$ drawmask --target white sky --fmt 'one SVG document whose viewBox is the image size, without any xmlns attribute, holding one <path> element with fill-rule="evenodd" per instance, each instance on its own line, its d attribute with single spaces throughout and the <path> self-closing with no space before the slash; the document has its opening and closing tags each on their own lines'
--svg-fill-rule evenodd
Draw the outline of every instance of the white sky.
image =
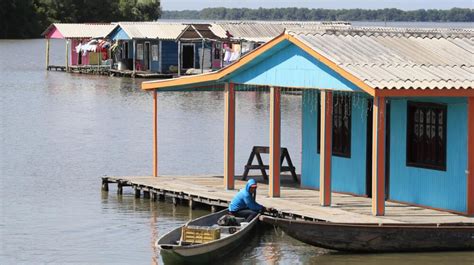
<svg viewBox="0 0 474 265">
<path fill-rule="evenodd" d="M 301 0 L 219 0 L 161 0 L 162 10 L 200 10 L 204 8 L 211 7 L 244 8 L 256 8 L 261 7 L 265 8 L 280 7 L 298 7 L 315 8 L 338 9 L 361 8 L 366 9 L 397 8 L 405 10 L 422 9 L 449 9 L 453 7 L 474 8 L 474 0 L 386 0 Z"/>
</svg>

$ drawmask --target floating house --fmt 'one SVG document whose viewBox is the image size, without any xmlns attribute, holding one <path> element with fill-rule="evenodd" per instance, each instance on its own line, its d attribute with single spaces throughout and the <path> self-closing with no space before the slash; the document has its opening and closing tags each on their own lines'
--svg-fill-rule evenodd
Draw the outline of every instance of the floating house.
<svg viewBox="0 0 474 265">
<path fill-rule="evenodd" d="M 385 201 L 393 201 L 474 216 L 474 46 L 472 30 L 417 29 L 321 26 L 309 30 L 287 31 L 245 55 L 234 63 L 215 72 L 174 79 L 143 82 L 142 89 L 153 91 L 154 109 L 153 175 L 157 176 L 158 169 L 157 152 L 157 93 L 172 91 L 221 91 L 225 94 L 224 189 L 234 189 L 234 171 L 235 129 L 235 93 L 253 90 L 268 92 L 270 99 L 270 152 L 269 197 L 280 197 L 280 102 L 281 93 L 290 90 L 301 91 L 302 111 L 302 120 L 302 148 L 301 187 L 320 190 L 320 205 L 331 207 L 331 191 L 372 198 L 372 213 L 379 216 L 385 214 Z"/>
<path fill-rule="evenodd" d="M 220 69 L 223 65 L 223 57 L 222 50 L 226 35 L 219 36 L 212 30 L 213 24 L 189 24 L 178 37 L 179 61 L 179 74 L 186 72 L 192 74 L 196 72 L 201 73 L 210 71 L 214 69 Z M 196 69 L 198 71 L 192 71 Z"/>
<path fill-rule="evenodd" d="M 104 61 L 110 58 L 107 48 L 103 48 L 99 45 L 105 44 L 104 40 L 114 29 L 117 25 L 109 24 L 94 24 L 86 23 L 82 24 L 78 23 L 52 23 L 42 34 L 46 39 L 46 69 L 50 68 L 49 60 L 50 46 L 50 39 L 62 39 L 66 40 L 65 70 L 68 71 L 70 66 L 93 65 L 100 65 Z M 93 43 L 89 43 L 93 39 L 95 39 Z M 85 47 L 87 49 L 81 49 L 81 47 Z M 98 40 L 102 40 L 102 42 L 96 41 Z"/>
<path fill-rule="evenodd" d="M 137 22 L 119 22 L 116 27 L 107 37 L 117 43 L 119 50 L 116 54 L 115 62 L 118 63 L 118 70 L 124 70 L 160 73 L 168 73 L 177 72 L 178 62 L 178 46 L 176 39 L 187 26 L 180 23 Z"/>
</svg>

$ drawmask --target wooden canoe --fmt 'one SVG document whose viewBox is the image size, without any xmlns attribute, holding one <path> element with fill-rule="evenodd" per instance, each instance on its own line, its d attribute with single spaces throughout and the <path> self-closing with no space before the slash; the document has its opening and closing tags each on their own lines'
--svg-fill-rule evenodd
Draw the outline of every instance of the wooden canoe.
<svg viewBox="0 0 474 265">
<path fill-rule="evenodd" d="M 323 248 L 342 251 L 357 252 L 411 252 L 434 251 L 474 250 L 474 224 L 470 223 L 424 224 L 362 224 L 319 222 L 293 220 L 271 217 L 261 215 L 260 220 L 266 223 L 278 226 L 286 233 L 290 236 L 305 243 Z"/>
<path fill-rule="evenodd" d="M 165 263 L 176 264 L 176 263 L 193 264 L 201 263 L 202 264 L 209 264 L 210 262 L 225 256 L 234 249 L 239 246 L 257 224 L 259 220 L 258 216 L 244 226 L 235 227 L 237 231 L 232 234 L 226 232 L 228 227 L 221 227 L 221 238 L 217 240 L 201 244 L 185 245 L 179 245 L 181 234 L 182 226 L 175 229 L 164 235 L 159 239 L 157 240 L 156 244 Z M 217 224 L 217 219 L 228 213 L 227 209 L 219 212 L 211 214 L 192 220 L 185 224 L 189 226 L 208 226 L 210 227 Z"/>
</svg>

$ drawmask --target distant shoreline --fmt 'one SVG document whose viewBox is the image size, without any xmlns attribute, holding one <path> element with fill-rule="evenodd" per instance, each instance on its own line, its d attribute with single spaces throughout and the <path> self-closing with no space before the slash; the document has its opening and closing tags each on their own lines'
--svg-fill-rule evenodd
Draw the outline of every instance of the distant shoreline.
<svg viewBox="0 0 474 265">
<path fill-rule="evenodd" d="M 445 10 L 439 9 L 434 9 L 404 10 L 392 8 L 380 9 L 320 9 L 298 8 L 261 8 L 257 9 L 241 8 L 228 8 L 221 7 L 217 8 L 207 8 L 200 10 L 184 10 L 180 11 L 166 10 L 162 11 L 161 19 L 174 19 L 178 20 L 182 19 L 195 20 L 257 20 L 310 21 L 345 21 L 390 22 L 474 22 L 474 9 L 468 8 L 454 8 Z"/>
</svg>

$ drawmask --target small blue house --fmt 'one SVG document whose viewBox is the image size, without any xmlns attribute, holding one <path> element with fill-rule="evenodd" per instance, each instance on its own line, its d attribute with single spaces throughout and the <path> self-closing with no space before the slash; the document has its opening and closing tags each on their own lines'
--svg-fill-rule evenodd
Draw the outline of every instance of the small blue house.
<svg viewBox="0 0 474 265">
<path fill-rule="evenodd" d="M 117 42 L 120 52 L 116 54 L 115 62 L 120 62 L 120 70 L 126 70 L 141 71 L 157 73 L 170 73 L 177 69 L 178 63 L 178 46 L 176 39 L 187 26 L 180 23 L 137 22 L 120 22 L 116 28 L 109 34 L 108 38 Z"/>
<path fill-rule="evenodd" d="M 142 88 L 156 93 L 168 91 L 191 91 L 222 90 L 225 96 L 225 131 L 224 188 L 234 189 L 235 92 L 267 88 L 270 96 L 270 197 L 280 197 L 280 92 L 287 90 L 302 91 L 302 144 L 301 187 L 320 190 L 320 204 L 331 207 L 331 191 L 372 198 L 372 211 L 374 215 L 385 215 L 385 201 L 394 201 L 474 216 L 474 47 L 472 30 L 373 28 L 322 26 L 315 29 L 284 33 L 241 58 L 236 62 L 216 72 L 189 77 L 167 80 L 144 82 Z"/>
</svg>

